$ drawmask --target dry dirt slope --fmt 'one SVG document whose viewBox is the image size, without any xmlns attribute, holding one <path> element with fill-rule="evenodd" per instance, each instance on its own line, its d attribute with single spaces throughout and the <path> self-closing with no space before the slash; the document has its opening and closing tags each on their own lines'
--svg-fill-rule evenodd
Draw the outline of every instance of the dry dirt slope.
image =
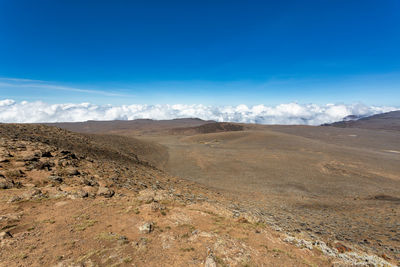
<svg viewBox="0 0 400 267">
<path fill-rule="evenodd" d="M 198 185 L 170 177 L 138 159 L 134 152 L 127 147 L 129 139 L 76 134 L 52 127 L 37 125 L 0 125 L 0 266 L 294 266 L 328 266 L 342 261 L 337 256 L 348 257 L 337 243 L 338 249 L 325 246 L 322 242 L 312 244 L 303 240 L 294 239 L 270 229 L 261 221 L 245 212 L 238 212 L 238 205 L 218 193 Z M 384 263 L 383 259 L 370 256 L 369 261 Z M 331 253 L 332 257 L 325 255 Z"/>
<path fill-rule="evenodd" d="M 355 128 L 374 129 L 387 130 L 396 131 L 400 131 L 400 111 L 393 111 L 390 112 L 379 114 L 355 120 L 336 122 L 331 124 L 327 124 L 324 126 L 331 126 L 345 128 Z"/>
<path fill-rule="evenodd" d="M 161 144 L 168 149 L 169 157 L 165 169 L 171 174 L 216 188 L 220 192 L 233 195 L 246 211 L 250 210 L 258 215 L 273 228 L 279 229 L 294 236 L 307 236 L 312 240 L 323 240 L 332 245 L 339 241 L 354 250 L 358 249 L 400 262 L 400 233 L 399 229 L 400 161 L 400 137 L 399 132 L 393 131 L 330 127 L 241 125 L 241 131 L 230 131 L 214 124 L 177 128 L 175 124 L 171 124 L 171 129 L 165 128 L 168 122 L 164 121 L 162 130 L 154 127 L 154 122 L 137 130 L 115 128 L 112 133 L 127 136 L 131 136 Z M 393 121 L 385 119 L 385 123 L 392 125 Z"/>
</svg>

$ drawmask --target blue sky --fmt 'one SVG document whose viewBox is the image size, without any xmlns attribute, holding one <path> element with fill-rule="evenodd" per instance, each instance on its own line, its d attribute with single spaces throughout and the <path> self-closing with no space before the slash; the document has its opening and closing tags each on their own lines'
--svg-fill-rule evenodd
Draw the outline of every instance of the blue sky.
<svg viewBox="0 0 400 267">
<path fill-rule="evenodd" d="M 349 103 L 360 102 L 370 105 L 400 106 L 400 0 L 371 1 L 367 0 L 327 1 L 139 1 L 41 1 L 0 0 L 0 98 L 31 101 L 40 100 L 50 103 L 87 102 L 99 104 L 173 104 L 177 103 L 214 105 L 261 104 L 273 105 L 295 101 L 302 103 Z"/>
</svg>

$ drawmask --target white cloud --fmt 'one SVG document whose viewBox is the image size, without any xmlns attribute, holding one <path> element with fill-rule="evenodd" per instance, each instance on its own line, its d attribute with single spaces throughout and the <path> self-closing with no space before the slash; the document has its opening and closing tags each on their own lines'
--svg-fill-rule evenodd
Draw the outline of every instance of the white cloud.
<svg viewBox="0 0 400 267">
<path fill-rule="evenodd" d="M 36 90 L 51 90 L 62 91 L 82 93 L 98 95 L 109 96 L 129 96 L 127 95 L 99 90 L 94 90 L 77 88 L 73 87 L 63 86 L 57 85 L 47 81 L 37 80 L 26 79 L 14 78 L 8 78 L 0 77 L 0 88 L 12 89 L 11 88 L 17 89 L 24 88 L 28 88 Z"/>
<path fill-rule="evenodd" d="M 36 102 L 29 102 L 25 101 L 19 102 L 9 99 L 0 100 L 0 122 L 30 123 L 41 122 L 72 122 L 92 120 L 130 120 L 142 118 L 155 119 L 160 120 L 167 119 L 195 117 L 207 120 L 265 124 L 296 124 L 317 125 L 341 120 L 345 117 L 349 115 L 365 116 L 399 109 L 392 107 L 384 107 L 368 106 L 361 104 L 354 104 L 350 105 L 340 104 L 329 104 L 325 105 L 288 103 L 275 106 L 256 105 L 254 106 L 240 105 L 236 106 L 220 106 L 222 107 L 199 105 L 185 105 L 181 104 L 171 105 L 139 105 L 139 104 L 116 106 L 108 105 L 96 105 L 88 103 L 74 104 L 48 104 L 40 101 Z"/>
</svg>

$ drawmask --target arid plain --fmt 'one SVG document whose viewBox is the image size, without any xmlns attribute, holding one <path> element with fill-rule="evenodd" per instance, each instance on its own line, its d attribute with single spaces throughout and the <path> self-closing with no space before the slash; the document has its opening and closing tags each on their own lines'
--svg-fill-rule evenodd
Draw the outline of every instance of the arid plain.
<svg viewBox="0 0 400 267">
<path fill-rule="evenodd" d="M 274 229 L 298 237 L 312 240 L 321 239 L 329 243 L 340 242 L 347 249 L 355 248 L 399 262 L 400 254 L 400 137 L 398 112 L 391 112 L 389 118 L 376 116 L 363 120 L 361 126 L 347 125 L 338 127 L 328 126 L 275 126 L 244 124 L 217 123 L 195 119 L 186 119 L 167 121 L 155 121 L 147 120 L 56 124 L 56 126 L 78 132 L 128 136 L 134 138 L 139 158 L 172 175 L 199 183 L 228 196 L 238 202 L 237 212 L 249 212 L 260 217 Z"/>
</svg>

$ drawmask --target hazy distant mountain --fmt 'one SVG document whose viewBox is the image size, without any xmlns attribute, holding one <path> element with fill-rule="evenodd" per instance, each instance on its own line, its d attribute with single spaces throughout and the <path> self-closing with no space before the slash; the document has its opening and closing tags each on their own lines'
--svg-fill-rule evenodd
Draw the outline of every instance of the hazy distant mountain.
<svg viewBox="0 0 400 267">
<path fill-rule="evenodd" d="M 391 130 L 400 131 L 400 110 L 394 111 L 375 115 L 358 119 L 352 117 L 352 118 L 345 119 L 342 121 L 329 124 L 325 124 L 322 126 L 331 126 L 345 128 L 355 128 L 372 129 Z"/>
</svg>

